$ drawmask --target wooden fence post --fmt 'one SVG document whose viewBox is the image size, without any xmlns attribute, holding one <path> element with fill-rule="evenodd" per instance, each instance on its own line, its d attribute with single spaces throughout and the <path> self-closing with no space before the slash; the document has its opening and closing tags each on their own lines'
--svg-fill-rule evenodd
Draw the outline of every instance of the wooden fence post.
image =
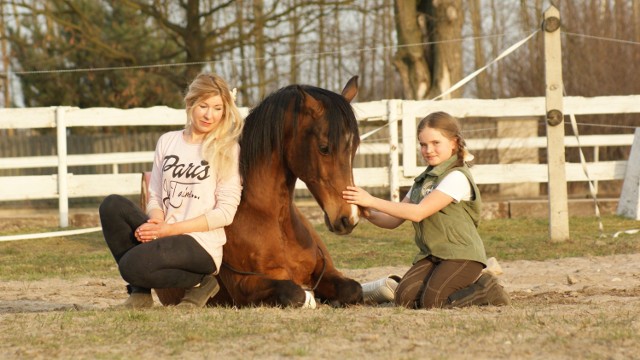
<svg viewBox="0 0 640 360">
<path fill-rule="evenodd" d="M 67 129 L 65 121 L 65 117 L 66 107 L 57 107 L 55 113 L 56 124 L 57 144 L 58 170 L 57 178 L 58 186 L 59 218 L 59 226 L 62 228 L 68 227 L 69 214 L 68 195 L 68 186 L 67 147 L 67 140 L 66 133 Z"/>
<path fill-rule="evenodd" d="M 623 186 L 617 209 L 617 214 L 631 219 L 640 220 L 640 128 L 636 128 L 633 143 L 627 164 Z"/>
<path fill-rule="evenodd" d="M 387 120 L 389 124 L 389 132 L 390 136 L 389 145 L 389 174 L 390 196 L 390 200 L 396 202 L 400 202 L 400 182 L 399 178 L 400 174 L 399 159 L 399 147 L 398 143 L 399 139 L 398 134 L 398 123 L 399 119 L 398 112 L 398 108 L 401 103 L 397 100 L 389 100 L 387 103 Z"/>
<path fill-rule="evenodd" d="M 552 6 L 544 12 L 544 20 L 543 24 L 544 34 L 546 101 L 545 100 L 548 156 L 549 226 L 550 241 L 564 241 L 569 239 L 568 202 L 565 163 L 563 97 L 562 65 L 561 60 L 560 15 L 556 7 Z"/>
</svg>

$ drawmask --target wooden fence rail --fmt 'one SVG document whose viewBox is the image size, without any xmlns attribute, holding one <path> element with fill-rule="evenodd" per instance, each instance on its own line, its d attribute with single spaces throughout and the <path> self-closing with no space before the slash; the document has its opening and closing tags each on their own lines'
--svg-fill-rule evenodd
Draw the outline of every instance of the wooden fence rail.
<svg viewBox="0 0 640 360">
<path fill-rule="evenodd" d="M 57 155 L 9 157 L 0 157 L 0 169 L 57 168 L 54 174 L 31 176 L 0 176 L 0 201 L 13 201 L 35 199 L 59 199 L 60 226 L 67 227 L 68 198 L 103 196 L 113 193 L 136 195 L 140 190 L 140 173 L 119 173 L 120 164 L 151 163 L 153 156 L 151 151 L 120 152 L 96 154 L 67 154 L 67 129 L 73 127 L 152 126 L 165 125 L 182 126 L 187 118 L 183 110 L 160 107 L 126 110 L 103 108 L 80 109 L 71 107 L 0 109 L 0 129 L 22 129 L 55 128 L 57 135 Z M 493 100 L 459 99 L 435 101 L 416 101 L 386 100 L 353 104 L 361 129 L 381 127 L 388 138 L 383 141 L 366 139 L 361 145 L 358 155 L 374 154 L 388 156 L 388 166 L 358 167 L 354 169 L 355 181 L 359 186 L 388 188 L 392 199 L 397 200 L 398 188 L 411 185 L 414 177 L 423 169 L 417 158 L 416 129 L 417 121 L 432 111 L 446 111 L 461 119 L 464 128 L 469 127 L 479 118 L 491 118 L 520 129 L 522 119 L 533 119 L 533 125 L 545 116 L 544 97 Z M 520 161 L 499 159 L 495 164 L 477 164 L 471 169 L 478 184 L 491 184 L 546 183 L 548 179 L 547 165 Z M 640 95 L 591 98 L 565 97 L 565 114 L 579 115 L 640 113 Z M 538 150 L 546 148 L 546 138 L 535 136 L 493 138 L 471 138 L 466 141 L 471 151 L 493 150 L 510 152 L 523 149 L 537 156 Z M 604 181 L 624 179 L 627 163 L 626 157 L 618 160 L 589 162 L 586 166 L 590 180 Z M 596 149 L 608 146 L 632 146 L 633 134 L 582 136 L 579 141 L 582 146 Z M 73 174 L 68 171 L 69 166 L 112 165 L 112 174 Z M 579 163 L 566 163 L 567 182 L 587 181 L 587 177 Z M 565 147 L 577 147 L 578 143 L 575 137 L 566 136 Z M 298 182 L 297 188 L 304 189 L 304 183 Z M 246 116 L 248 109 L 242 108 L 241 113 Z"/>
</svg>

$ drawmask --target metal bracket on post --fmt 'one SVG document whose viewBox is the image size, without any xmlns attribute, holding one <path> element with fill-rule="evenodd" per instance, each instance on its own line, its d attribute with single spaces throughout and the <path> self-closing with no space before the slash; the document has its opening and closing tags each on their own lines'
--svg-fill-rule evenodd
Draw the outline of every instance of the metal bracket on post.
<svg viewBox="0 0 640 360">
<path fill-rule="evenodd" d="M 546 115 L 546 118 L 548 125 L 552 126 L 556 126 L 562 123 L 563 121 L 563 114 L 560 110 L 554 109 L 549 111 L 548 111 Z"/>
<path fill-rule="evenodd" d="M 561 24 L 559 18 L 554 16 L 550 16 L 550 17 L 544 19 L 543 24 L 543 30 L 550 33 L 555 31 L 559 29 Z"/>
</svg>

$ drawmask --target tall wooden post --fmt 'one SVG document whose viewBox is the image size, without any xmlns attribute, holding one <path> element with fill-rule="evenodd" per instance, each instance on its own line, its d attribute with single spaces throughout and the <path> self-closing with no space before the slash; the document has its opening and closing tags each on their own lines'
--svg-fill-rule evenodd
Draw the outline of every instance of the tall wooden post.
<svg viewBox="0 0 640 360">
<path fill-rule="evenodd" d="M 546 117 L 548 172 L 549 204 L 549 233 L 551 241 L 566 241 L 569 237 L 568 203 L 565 161 L 563 99 L 563 91 L 560 30 L 560 16 L 557 8 L 552 6 L 544 12 L 543 28 L 544 32 L 546 102 Z"/>
<path fill-rule="evenodd" d="M 389 170 L 390 200 L 396 202 L 400 202 L 400 184 L 399 177 L 400 173 L 399 158 L 399 148 L 398 123 L 399 119 L 398 112 L 399 105 L 402 103 L 397 100 L 389 100 L 387 104 L 387 112 L 388 118 L 390 139 L 389 144 L 389 162 L 390 166 Z"/>
<path fill-rule="evenodd" d="M 59 225 L 62 229 L 68 227 L 69 223 L 68 169 L 67 162 L 67 140 L 65 116 L 66 108 L 64 107 L 57 107 L 55 112 L 57 136 L 57 147 L 58 169 L 57 179 L 58 181 L 58 186 L 59 218 Z"/>
</svg>

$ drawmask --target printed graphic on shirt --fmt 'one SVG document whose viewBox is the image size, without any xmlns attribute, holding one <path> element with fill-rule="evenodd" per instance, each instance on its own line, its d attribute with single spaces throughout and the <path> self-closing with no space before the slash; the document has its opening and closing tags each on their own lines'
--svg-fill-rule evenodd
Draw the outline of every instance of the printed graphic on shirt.
<svg viewBox="0 0 640 360">
<path fill-rule="evenodd" d="M 200 199 L 199 188 L 199 184 L 210 176 L 210 168 L 208 162 L 203 160 L 198 164 L 180 162 L 179 156 L 175 155 L 169 155 L 164 157 L 162 171 L 167 176 L 163 176 L 163 192 L 167 195 L 163 199 L 164 207 L 180 208 L 186 199 Z"/>
<path fill-rule="evenodd" d="M 428 181 L 424 183 L 420 190 L 421 197 L 423 198 L 431 192 L 432 192 L 435 187 L 434 181 Z"/>
</svg>

